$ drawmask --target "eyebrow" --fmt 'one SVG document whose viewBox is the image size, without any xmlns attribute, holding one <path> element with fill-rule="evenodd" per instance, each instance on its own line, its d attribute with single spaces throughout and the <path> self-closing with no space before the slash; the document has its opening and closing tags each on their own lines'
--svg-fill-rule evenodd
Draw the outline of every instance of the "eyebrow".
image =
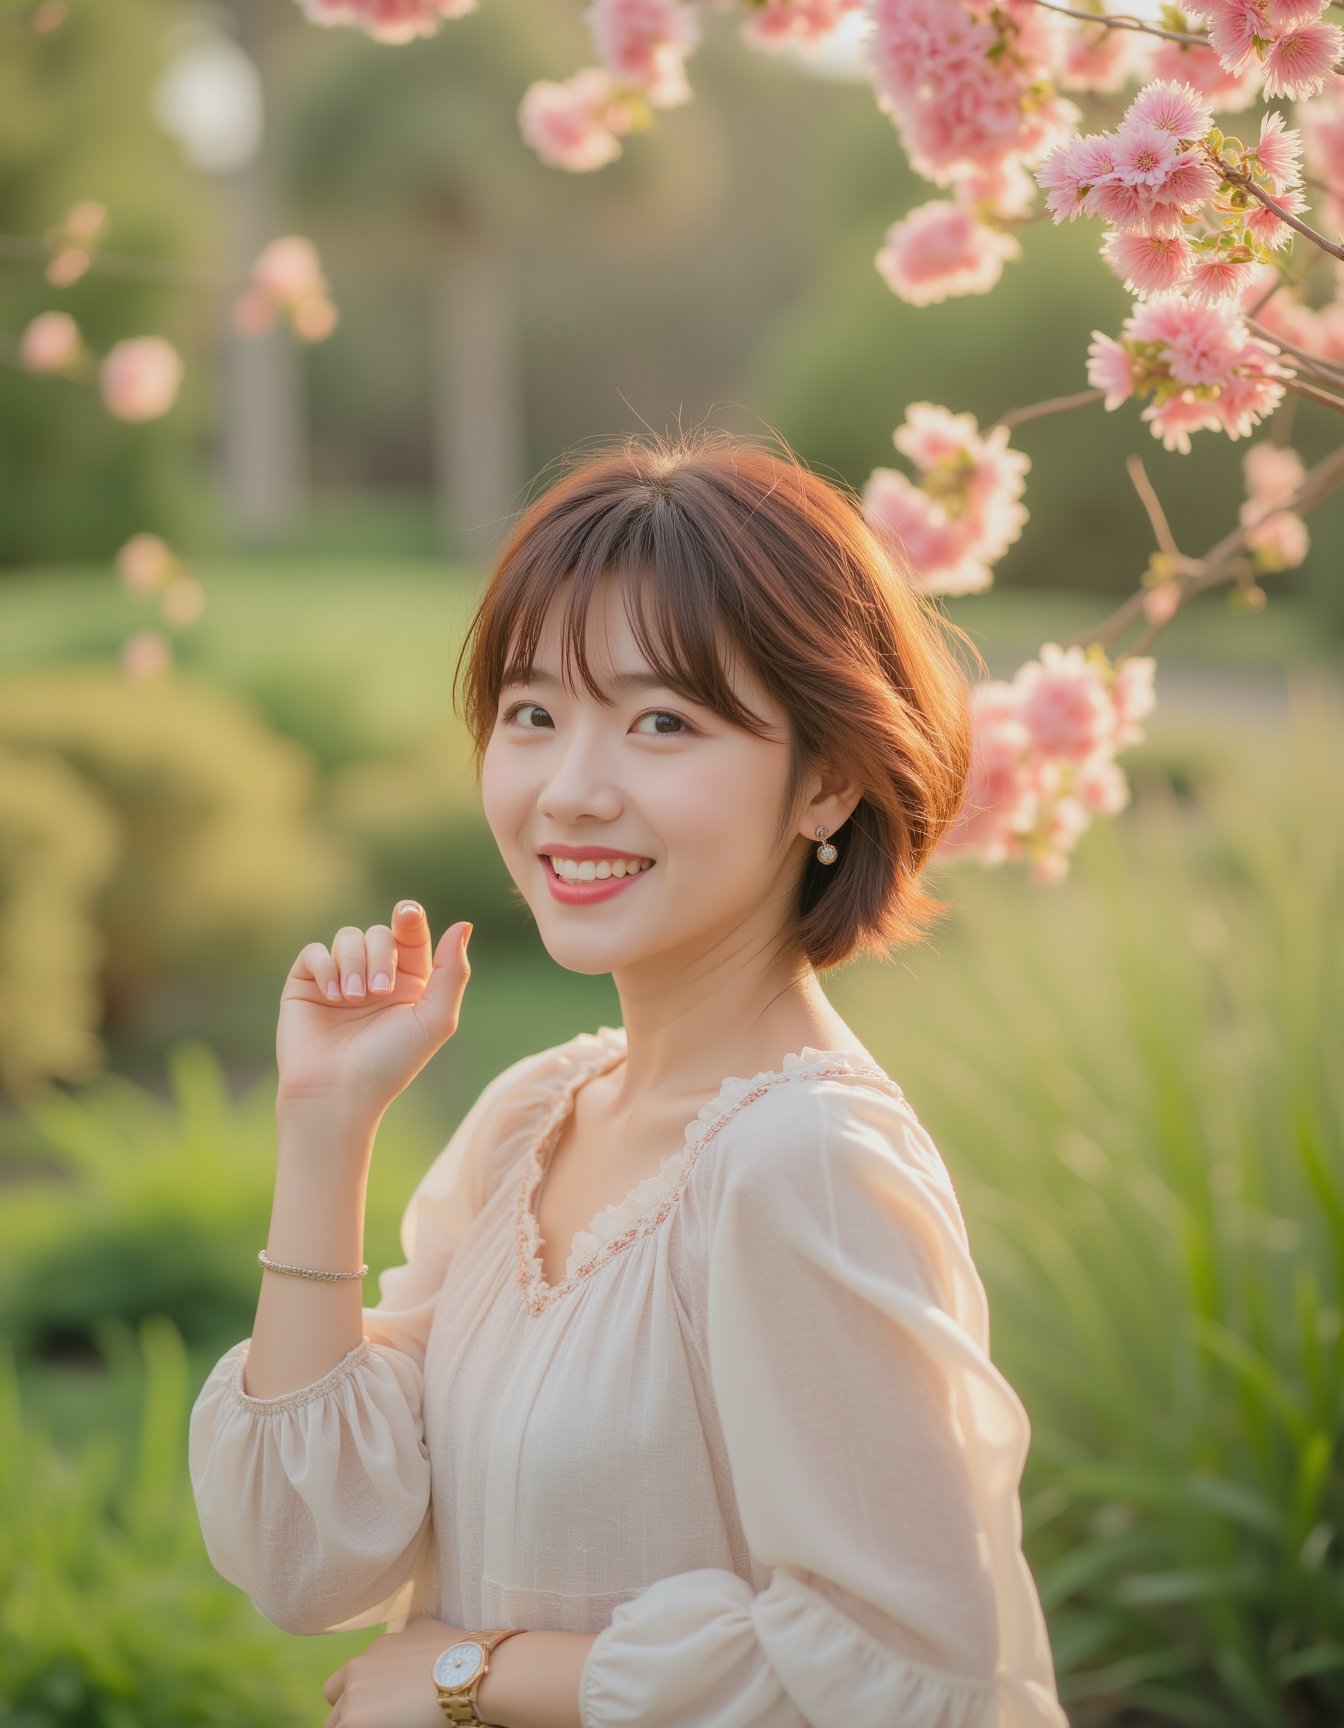
<svg viewBox="0 0 1344 1728">
<path fill-rule="evenodd" d="M 612 679 L 609 687 L 618 690 L 632 688 L 646 688 L 676 691 L 676 686 L 667 683 L 662 675 L 657 672 L 631 670 L 620 673 Z M 558 687 L 560 682 L 557 676 L 549 670 L 534 668 L 526 679 L 519 673 L 514 673 L 503 680 L 501 688 L 506 689 L 529 684 Z"/>
</svg>

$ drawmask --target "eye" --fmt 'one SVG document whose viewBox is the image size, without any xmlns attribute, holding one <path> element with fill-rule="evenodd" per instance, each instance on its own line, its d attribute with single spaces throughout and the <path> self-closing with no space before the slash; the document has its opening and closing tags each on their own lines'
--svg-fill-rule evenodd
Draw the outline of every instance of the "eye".
<svg viewBox="0 0 1344 1728">
<path fill-rule="evenodd" d="M 639 717 L 641 721 L 645 719 L 664 719 L 672 721 L 678 730 L 674 731 L 662 730 L 655 731 L 652 735 L 664 737 L 685 736 L 692 735 L 693 729 L 680 716 L 669 711 L 655 710 L 647 713 Z"/>
<path fill-rule="evenodd" d="M 635 725 L 647 719 L 671 721 L 674 729 L 660 728 L 651 733 L 645 732 L 645 736 L 673 737 L 694 735 L 694 728 L 679 715 L 670 711 L 654 710 L 641 715 Z M 501 717 L 501 724 L 508 724 L 525 710 L 534 710 L 549 717 L 547 709 L 534 702 L 524 700 L 512 704 Z M 542 728 L 523 721 L 522 730 L 541 730 Z"/>
<path fill-rule="evenodd" d="M 547 712 L 541 705 L 528 701 L 519 701 L 509 707 L 502 717 L 502 723 L 507 724 L 520 712 L 527 709 L 535 709 L 543 714 Z M 526 724 L 523 729 L 541 729 Z"/>
</svg>

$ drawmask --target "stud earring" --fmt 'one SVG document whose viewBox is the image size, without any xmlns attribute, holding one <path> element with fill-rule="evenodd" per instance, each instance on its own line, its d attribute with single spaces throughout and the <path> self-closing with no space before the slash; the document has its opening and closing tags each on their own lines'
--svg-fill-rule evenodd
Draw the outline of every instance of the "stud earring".
<svg viewBox="0 0 1344 1728">
<path fill-rule="evenodd" d="M 826 837 L 830 830 L 823 826 L 819 826 L 815 829 L 816 837 L 825 843 L 818 846 L 816 856 L 821 863 L 828 865 L 833 864 L 838 857 L 838 850 L 834 845 L 826 841 Z"/>
</svg>

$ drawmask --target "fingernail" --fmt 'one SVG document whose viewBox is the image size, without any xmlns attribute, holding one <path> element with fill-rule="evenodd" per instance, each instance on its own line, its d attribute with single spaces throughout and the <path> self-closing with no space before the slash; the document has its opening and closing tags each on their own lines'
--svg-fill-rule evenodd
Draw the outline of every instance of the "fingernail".
<svg viewBox="0 0 1344 1728">
<path fill-rule="evenodd" d="M 390 986 L 390 979 L 387 973 L 380 971 L 373 976 L 371 983 L 372 989 L 376 991 L 386 991 Z"/>
<path fill-rule="evenodd" d="M 470 938 L 474 929 L 474 925 L 469 923 L 464 928 L 462 939 L 462 951 L 465 956 Z"/>
<path fill-rule="evenodd" d="M 421 907 L 416 902 L 407 902 L 398 908 L 399 915 L 405 919 L 417 918 L 421 915 Z"/>
<path fill-rule="evenodd" d="M 334 999 L 339 998 L 341 993 L 339 983 L 334 979 L 328 981 L 326 985 L 326 994 L 328 998 Z"/>
</svg>

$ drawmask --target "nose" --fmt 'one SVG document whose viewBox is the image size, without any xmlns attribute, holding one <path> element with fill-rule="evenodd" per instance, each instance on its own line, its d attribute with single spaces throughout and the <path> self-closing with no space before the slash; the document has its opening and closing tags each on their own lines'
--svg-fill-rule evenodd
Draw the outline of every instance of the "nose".
<svg viewBox="0 0 1344 1728">
<path fill-rule="evenodd" d="M 594 729 L 578 724 L 570 727 L 566 737 L 557 737 L 546 752 L 546 769 L 537 800 L 538 813 L 558 825 L 574 824 L 585 818 L 610 822 L 621 813 L 622 801 L 620 791 L 610 777 L 605 755 Z"/>
</svg>

